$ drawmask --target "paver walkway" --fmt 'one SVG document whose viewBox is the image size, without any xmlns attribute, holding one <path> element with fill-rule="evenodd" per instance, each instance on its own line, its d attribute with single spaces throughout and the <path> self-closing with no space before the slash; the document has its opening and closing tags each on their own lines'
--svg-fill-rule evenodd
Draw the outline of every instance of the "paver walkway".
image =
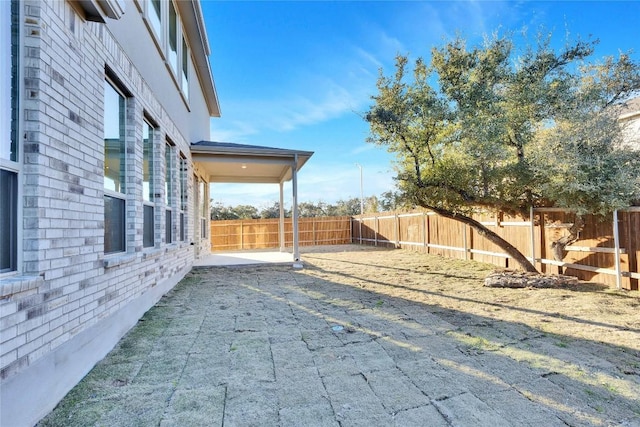
<svg viewBox="0 0 640 427">
<path fill-rule="evenodd" d="M 434 279 L 430 272 L 404 270 L 385 252 L 371 250 L 323 261 L 322 254 L 305 256 L 305 270 L 282 266 L 226 267 L 195 269 L 152 309 L 103 361 L 85 378 L 41 424 L 72 426 L 372 426 L 576 426 L 609 425 L 640 426 L 640 354 L 632 348 L 607 345 L 583 339 L 573 340 L 570 345 L 558 345 L 558 338 L 526 324 L 457 311 L 408 293 L 401 285 Z M 467 271 L 458 263 L 447 275 L 458 276 L 463 296 L 466 282 L 478 283 L 487 271 Z M 395 268 L 406 283 L 391 282 L 384 276 Z M 581 352 L 578 364 L 572 351 Z M 629 336 L 640 337 L 632 327 Z"/>
</svg>

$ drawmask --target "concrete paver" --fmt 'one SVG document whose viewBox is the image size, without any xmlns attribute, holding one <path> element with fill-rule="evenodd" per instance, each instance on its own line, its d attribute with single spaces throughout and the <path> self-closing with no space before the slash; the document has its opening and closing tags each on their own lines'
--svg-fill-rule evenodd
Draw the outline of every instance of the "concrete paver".
<svg viewBox="0 0 640 427">
<path fill-rule="evenodd" d="M 560 345 L 537 329 L 523 324 L 497 321 L 467 313 L 457 313 L 400 295 L 386 295 L 337 279 L 342 275 L 367 274 L 374 281 L 380 274 L 345 262 L 336 264 L 336 274 L 308 263 L 306 270 L 294 270 L 289 266 L 262 266 L 197 269 L 160 301 L 100 364 L 83 380 L 41 425 L 258 426 L 512 426 L 611 425 L 640 426 L 640 380 L 638 376 L 614 377 L 609 372 L 618 360 L 632 365 L 640 361 L 626 350 L 580 339 L 571 346 Z M 583 374 L 562 362 L 575 348 L 585 352 Z"/>
</svg>

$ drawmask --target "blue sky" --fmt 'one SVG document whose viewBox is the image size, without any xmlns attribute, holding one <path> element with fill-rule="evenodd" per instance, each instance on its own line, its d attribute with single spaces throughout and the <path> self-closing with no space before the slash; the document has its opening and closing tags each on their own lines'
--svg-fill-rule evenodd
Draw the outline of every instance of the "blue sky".
<svg viewBox="0 0 640 427">
<path fill-rule="evenodd" d="M 428 59 L 431 47 L 440 46 L 459 32 L 472 43 L 480 42 L 483 36 L 492 32 L 527 29 L 532 36 L 540 29 L 553 32 L 554 45 L 561 46 L 568 40 L 595 38 L 600 40 L 594 58 L 631 51 L 635 60 L 640 61 L 640 1 L 538 1 L 230 1 L 202 0 L 202 6 L 212 52 L 210 59 L 222 110 L 222 117 L 211 120 L 211 140 L 313 151 L 314 155 L 299 173 L 299 201 L 330 202 L 360 196 L 360 172 L 355 163 L 362 165 L 364 196 L 377 195 L 393 188 L 392 154 L 365 142 L 369 128 L 360 115 L 370 107 L 380 67 L 388 74 L 393 72 L 394 57 L 398 53 Z M 212 200 L 228 205 L 249 204 L 262 208 L 278 200 L 278 185 L 233 185 L 213 184 L 211 194 Z M 285 204 L 290 205 L 290 185 L 285 185 Z"/>
</svg>

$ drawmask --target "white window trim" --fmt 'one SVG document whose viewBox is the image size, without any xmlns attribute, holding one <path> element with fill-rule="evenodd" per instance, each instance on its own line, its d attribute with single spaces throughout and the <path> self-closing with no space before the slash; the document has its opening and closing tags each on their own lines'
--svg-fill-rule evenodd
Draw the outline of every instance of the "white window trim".
<svg viewBox="0 0 640 427">
<path fill-rule="evenodd" d="M 16 269 L 4 272 L 0 272 L 0 278 L 4 278 L 21 275 L 24 271 L 23 258 L 23 237 L 24 239 L 23 227 L 20 223 L 20 218 L 24 218 L 23 211 L 23 195 L 24 191 L 23 180 L 23 142 L 20 137 L 24 128 L 23 115 L 24 109 L 23 84 L 24 78 L 23 51 L 19 48 L 18 53 L 17 78 L 17 110 L 16 121 L 17 133 L 16 155 L 17 161 L 0 158 L 0 168 L 17 174 L 17 218 L 18 218 L 16 242 Z M 24 46 L 24 34 L 22 25 L 18 25 L 18 34 L 17 41 L 19 46 Z M 23 9 L 21 1 L 18 0 L 18 14 L 17 23 L 22 22 Z M 14 4 L 10 4 L 10 11 Z"/>
<path fill-rule="evenodd" d="M 164 158 L 165 164 L 165 197 L 164 201 L 165 225 L 165 244 L 171 245 L 176 243 L 175 229 L 176 219 L 174 214 L 177 210 L 175 207 L 176 202 L 175 191 L 175 174 L 172 173 L 172 167 L 176 161 L 176 146 L 171 143 L 168 138 L 165 142 L 165 154 Z M 170 232 L 171 242 L 166 241 L 167 224 L 166 223 L 166 212 L 171 211 L 171 222 L 169 232 Z M 168 159 L 171 163 L 166 163 Z M 170 186 L 167 186 L 167 182 L 169 182 Z M 169 194 L 166 193 L 168 189 Z"/>
<path fill-rule="evenodd" d="M 156 134 L 157 130 L 156 126 L 152 124 L 150 120 L 145 117 L 143 120 L 143 126 L 147 126 L 150 130 L 151 148 L 150 156 L 152 163 L 150 170 L 150 177 L 149 184 L 151 192 L 149 196 L 149 200 L 145 200 L 144 190 L 144 184 L 142 189 L 143 193 L 142 199 L 143 205 L 143 250 L 147 251 L 155 248 L 157 243 L 155 230 L 156 218 L 155 219 L 156 211 L 156 203 L 154 195 L 155 191 L 154 187 L 155 181 L 155 176 L 154 169 L 156 162 L 155 156 Z M 144 218 L 144 206 L 149 206 L 153 208 L 153 213 L 152 217 L 153 221 L 153 228 L 152 232 L 153 238 L 153 244 L 150 246 L 144 246 L 144 233 L 145 227 Z M 143 139 L 143 163 L 144 161 L 144 137 Z M 143 173 L 144 175 L 144 168 Z"/>
<path fill-rule="evenodd" d="M 120 251 L 112 252 L 107 253 L 104 249 L 105 242 L 103 245 L 103 252 L 105 257 L 121 256 L 129 252 L 127 240 L 127 216 L 128 196 L 129 190 L 127 184 L 127 170 L 128 156 L 126 150 L 127 141 L 125 131 L 125 139 L 124 143 L 125 147 L 124 164 L 119 166 L 124 169 L 125 173 L 124 185 L 125 193 L 108 189 L 103 186 L 103 190 L 104 196 L 107 196 L 119 199 L 124 201 L 124 216 L 123 220 L 124 226 L 124 250 Z M 108 76 L 105 76 L 105 80 L 118 94 L 124 98 L 125 120 L 127 115 L 126 112 L 128 105 L 127 101 L 128 97 L 122 90 L 115 81 Z M 127 125 L 125 121 L 125 129 Z"/>
<path fill-rule="evenodd" d="M 208 229 L 205 225 L 208 221 L 206 213 L 208 212 L 207 204 L 209 201 L 209 186 L 206 180 L 202 176 L 198 176 L 198 200 L 199 204 L 198 207 L 200 222 L 199 226 L 200 228 L 200 240 L 207 240 L 209 237 Z M 203 186 L 203 193 L 204 194 L 200 195 L 200 187 L 201 183 Z"/>
<path fill-rule="evenodd" d="M 181 22 L 181 17 L 176 4 L 171 0 L 167 2 L 167 20 L 165 27 L 165 46 L 166 58 L 165 63 L 173 76 L 177 78 L 180 72 L 180 60 L 182 27 Z M 171 64 L 170 55 L 171 50 L 170 45 L 170 9 L 169 5 L 173 6 L 176 17 L 176 62 L 175 67 Z"/>
<path fill-rule="evenodd" d="M 187 158 L 181 151 L 178 156 L 179 186 L 180 189 L 178 211 L 178 241 L 183 242 L 187 241 L 187 228 L 188 188 L 188 177 L 189 175 Z M 184 233 L 180 236 L 182 226 L 184 229 Z M 183 163 L 184 165 L 184 171 L 183 168 Z"/>
</svg>

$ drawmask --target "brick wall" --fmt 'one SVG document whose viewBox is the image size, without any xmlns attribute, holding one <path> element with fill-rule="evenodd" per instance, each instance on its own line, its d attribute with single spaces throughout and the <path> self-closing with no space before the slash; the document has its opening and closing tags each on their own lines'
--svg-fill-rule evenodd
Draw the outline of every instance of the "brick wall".
<svg viewBox="0 0 640 427">
<path fill-rule="evenodd" d="M 19 276 L 3 277 L 0 287 L 0 376 L 3 381 L 18 374 L 80 333 L 103 319 L 108 318 L 152 288 L 178 274 L 193 263 L 194 247 L 205 248 L 209 242 L 199 240 L 198 212 L 194 212 L 194 166 L 190 159 L 189 143 L 162 107 L 161 96 L 152 92 L 104 24 L 83 21 L 66 1 L 21 1 L 23 12 L 24 47 L 21 58 L 24 87 L 20 106 L 23 113 L 23 175 L 22 271 Z M 105 65 L 132 95 L 128 100 L 126 138 L 127 162 L 126 227 L 126 253 L 104 256 L 104 222 L 103 179 L 104 157 L 103 120 Z M 143 249 L 142 154 L 142 130 L 144 114 L 150 117 L 159 125 L 155 133 L 156 196 L 155 247 Z M 174 220 L 172 245 L 164 242 L 165 219 L 164 192 L 164 150 L 167 137 L 175 144 L 175 160 L 171 165 L 175 179 L 173 198 Z M 179 152 L 188 160 L 187 181 L 186 242 L 179 242 Z M 128 5 L 127 13 L 139 13 L 135 7 Z"/>
</svg>

